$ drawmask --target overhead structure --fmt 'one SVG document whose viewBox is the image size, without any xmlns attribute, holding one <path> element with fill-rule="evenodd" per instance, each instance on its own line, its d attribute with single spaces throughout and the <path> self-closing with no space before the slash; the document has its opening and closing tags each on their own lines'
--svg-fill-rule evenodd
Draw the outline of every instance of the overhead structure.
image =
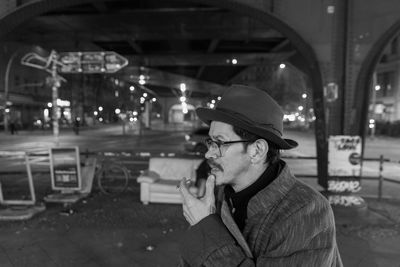
<svg viewBox="0 0 400 267">
<path fill-rule="evenodd" d="M 33 43 L 49 50 L 54 49 L 60 53 L 60 58 L 65 64 L 60 72 L 68 74 L 77 71 L 113 73 L 99 63 L 88 63 L 93 60 L 99 62 L 102 56 L 89 51 L 97 51 L 105 53 L 103 60 L 107 61 L 110 57 L 107 51 L 112 51 L 128 60 L 113 64 L 122 66 L 129 61 L 124 71 L 115 75 L 120 81 L 133 82 L 128 70 L 146 67 L 147 73 L 146 87 L 159 95 L 174 95 L 170 88 L 177 88 L 181 82 L 185 82 L 198 96 L 220 95 L 233 77 L 237 77 L 247 67 L 277 64 L 288 60 L 297 53 L 285 35 L 261 22 L 248 16 L 239 14 L 225 8 L 184 1 L 111 1 L 104 1 L 84 1 L 80 4 L 53 10 L 35 17 L 25 24 L 7 35 L 6 39 L 26 43 Z M 83 66 L 78 65 L 85 62 Z"/>
</svg>

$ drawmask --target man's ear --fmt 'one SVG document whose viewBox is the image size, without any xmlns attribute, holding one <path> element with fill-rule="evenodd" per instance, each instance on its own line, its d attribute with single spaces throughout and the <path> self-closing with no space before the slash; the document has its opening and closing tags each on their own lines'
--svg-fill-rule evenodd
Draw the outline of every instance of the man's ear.
<svg viewBox="0 0 400 267">
<path fill-rule="evenodd" d="M 254 163 L 261 162 L 259 161 L 265 162 L 265 158 L 267 157 L 267 153 L 269 149 L 269 146 L 266 140 L 262 139 L 258 139 L 250 145 L 249 150 L 249 155 L 251 159 L 251 162 Z"/>
</svg>

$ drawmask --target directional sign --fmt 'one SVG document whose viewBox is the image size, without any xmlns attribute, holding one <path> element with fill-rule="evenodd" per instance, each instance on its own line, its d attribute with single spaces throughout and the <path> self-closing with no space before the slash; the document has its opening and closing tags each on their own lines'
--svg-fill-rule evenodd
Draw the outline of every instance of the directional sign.
<svg viewBox="0 0 400 267">
<path fill-rule="evenodd" d="M 59 67 L 59 72 L 66 73 L 114 73 L 127 65 L 128 65 L 128 60 L 120 55 L 112 51 L 99 51 L 97 52 L 67 52 L 59 53 L 59 60 L 62 64 L 60 68 Z"/>
</svg>

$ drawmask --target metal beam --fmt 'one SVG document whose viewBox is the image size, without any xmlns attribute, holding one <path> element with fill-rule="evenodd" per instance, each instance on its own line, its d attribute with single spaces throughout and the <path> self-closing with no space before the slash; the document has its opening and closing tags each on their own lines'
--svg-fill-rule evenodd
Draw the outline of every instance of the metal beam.
<svg viewBox="0 0 400 267">
<path fill-rule="evenodd" d="M 254 65 L 251 65 L 244 69 L 229 80 L 229 83 L 231 83 L 238 79 L 240 79 L 240 76 L 245 75 L 247 74 L 245 73 L 251 72 L 253 71 Z M 283 57 L 279 59 L 277 57 L 275 61 L 279 62 L 280 61 L 284 61 L 288 59 L 290 57 L 296 54 L 296 51 L 291 51 L 289 52 L 283 53 L 281 54 L 286 54 L 286 57 Z M 272 61 L 268 62 L 264 62 L 265 65 L 270 65 L 274 62 Z"/>
<path fill-rule="evenodd" d="M 258 23 L 247 17 L 241 17 L 230 13 L 218 14 L 213 14 L 207 17 L 202 13 L 180 14 L 176 16 L 168 15 L 158 15 L 151 20 L 148 13 L 133 13 L 108 14 L 104 13 L 93 15 L 78 14 L 74 15 L 65 14 L 61 15 L 49 15 L 33 18 L 24 30 L 22 37 L 20 32 L 10 33 L 15 38 L 19 37 L 23 39 L 38 39 L 44 37 L 50 39 L 68 39 L 72 33 L 79 38 L 86 37 L 95 40 L 123 40 L 130 36 L 137 40 L 189 39 L 214 39 L 218 38 L 228 40 L 245 40 L 253 38 L 259 39 L 272 38 L 283 38 L 282 34 L 275 30 L 267 28 L 265 24 Z"/>
<path fill-rule="evenodd" d="M 251 65 L 264 64 L 265 62 L 278 61 L 284 60 L 291 56 L 294 52 L 287 52 L 283 53 L 233 53 L 205 54 L 207 53 L 199 54 L 190 54 L 168 55 L 163 54 L 155 55 L 143 55 L 129 56 L 127 57 L 131 65 L 142 65 L 150 67 L 159 66 L 228 66 L 232 65 L 231 60 L 234 57 L 237 61 L 236 66 L 246 66 Z"/>
<path fill-rule="evenodd" d="M 104 2 L 94 2 L 92 3 L 91 3 L 96 9 L 97 10 L 102 13 L 106 13 L 108 10 L 108 9 Z"/>
<path fill-rule="evenodd" d="M 210 43 L 207 50 L 207 53 L 213 53 L 216 48 L 219 42 L 219 39 L 213 39 Z M 196 78 L 199 79 L 204 71 L 204 70 L 206 66 L 204 65 L 202 65 L 199 69 L 196 75 Z"/>
<path fill-rule="evenodd" d="M 130 66 L 123 69 L 119 72 L 119 78 L 124 80 L 128 82 L 134 82 L 136 83 L 139 79 L 139 75 L 143 75 L 147 78 L 146 80 L 146 84 L 154 85 L 169 88 L 173 88 L 179 90 L 180 83 L 185 83 L 188 91 L 199 92 L 206 94 L 219 95 L 227 88 L 222 85 L 210 82 L 200 80 L 185 76 L 162 71 L 152 68 L 141 67 L 135 66 Z"/>
<path fill-rule="evenodd" d="M 132 48 L 137 52 L 135 53 L 142 54 L 143 52 L 142 48 L 138 45 L 134 39 L 130 38 L 128 38 L 127 41 Z"/>
<path fill-rule="evenodd" d="M 277 52 L 279 51 L 287 45 L 291 43 L 290 42 L 289 39 L 285 39 L 283 40 L 278 44 L 271 49 L 270 52 Z"/>
<path fill-rule="evenodd" d="M 268 31 L 249 32 L 245 29 L 241 29 L 237 28 L 236 31 L 215 29 L 201 29 L 184 32 L 173 29 L 149 29 L 141 27 L 135 30 L 129 29 L 122 31 L 119 29 L 88 29 L 80 28 L 74 30 L 68 29 L 59 30 L 55 31 L 51 29 L 43 29 L 46 33 L 31 31 L 25 29 L 21 31 L 15 31 L 11 33 L 3 38 L 6 41 L 12 41 L 16 40 L 25 42 L 30 41 L 37 42 L 42 40 L 45 41 L 62 40 L 66 41 L 73 37 L 73 38 L 84 39 L 91 41 L 101 41 L 105 42 L 110 41 L 125 41 L 129 37 L 134 37 L 136 41 L 156 41 L 168 39 L 185 40 L 202 40 L 217 39 L 235 41 L 257 39 L 263 39 L 266 41 L 279 41 L 286 38 L 279 33 L 272 30 Z"/>
</svg>

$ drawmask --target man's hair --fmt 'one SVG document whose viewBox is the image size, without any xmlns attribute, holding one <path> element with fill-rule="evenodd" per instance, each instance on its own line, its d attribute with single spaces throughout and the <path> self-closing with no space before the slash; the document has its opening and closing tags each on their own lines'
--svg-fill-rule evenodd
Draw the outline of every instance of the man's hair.
<svg viewBox="0 0 400 267">
<path fill-rule="evenodd" d="M 273 164 L 277 162 L 280 158 L 280 151 L 275 144 L 269 141 L 264 138 L 252 133 L 248 132 L 248 131 L 236 126 L 233 126 L 233 131 L 244 140 L 250 140 L 251 142 L 255 142 L 256 140 L 261 139 L 265 140 L 268 144 L 269 148 L 267 153 L 266 162 L 267 163 Z M 244 146 L 247 151 L 248 143 L 244 143 Z"/>
</svg>

